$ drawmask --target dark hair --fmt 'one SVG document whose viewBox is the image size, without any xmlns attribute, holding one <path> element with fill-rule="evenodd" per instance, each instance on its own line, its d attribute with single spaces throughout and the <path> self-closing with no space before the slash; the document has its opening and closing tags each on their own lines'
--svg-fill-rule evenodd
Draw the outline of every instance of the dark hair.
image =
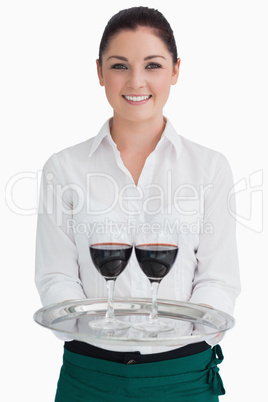
<svg viewBox="0 0 268 402">
<path fill-rule="evenodd" d="M 163 15 L 162 13 L 155 9 L 141 6 L 139 7 L 134 7 L 122 10 L 113 16 L 108 22 L 103 33 L 99 49 L 99 62 L 102 66 L 102 55 L 107 49 L 110 40 L 118 33 L 123 30 L 130 30 L 134 31 L 141 27 L 147 27 L 152 29 L 153 33 L 163 41 L 172 56 L 173 62 L 175 65 L 177 61 L 177 48 L 173 32 L 169 23 Z"/>
</svg>

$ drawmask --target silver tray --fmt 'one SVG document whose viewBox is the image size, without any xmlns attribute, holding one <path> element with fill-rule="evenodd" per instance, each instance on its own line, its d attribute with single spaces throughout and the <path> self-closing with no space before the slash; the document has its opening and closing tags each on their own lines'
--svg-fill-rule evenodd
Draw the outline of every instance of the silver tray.
<svg viewBox="0 0 268 402">
<path fill-rule="evenodd" d="M 90 321 L 105 315 L 107 307 L 107 299 L 93 298 L 62 302 L 39 309 L 34 315 L 34 319 L 37 323 L 62 335 L 67 340 L 78 340 L 94 344 L 118 345 L 161 346 L 159 345 L 172 346 L 176 346 L 203 341 L 212 341 L 219 339 L 224 332 L 234 327 L 235 321 L 233 317 L 221 311 L 207 307 L 191 303 L 158 299 L 158 311 L 159 319 L 166 321 L 172 320 L 174 327 L 172 331 L 157 333 L 147 333 L 137 330 L 132 327 L 128 329 L 113 332 L 105 330 L 100 330 L 92 329 L 89 325 Z M 114 301 L 114 307 L 116 316 L 120 316 L 120 320 L 127 320 L 131 324 L 146 319 L 150 313 L 151 309 L 151 299 L 142 299 L 130 298 L 126 299 L 116 298 Z"/>
</svg>

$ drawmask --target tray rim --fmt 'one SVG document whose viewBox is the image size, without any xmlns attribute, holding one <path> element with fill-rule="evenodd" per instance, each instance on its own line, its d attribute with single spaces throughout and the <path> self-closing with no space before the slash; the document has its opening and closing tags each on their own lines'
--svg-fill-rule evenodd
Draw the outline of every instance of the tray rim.
<svg viewBox="0 0 268 402">
<path fill-rule="evenodd" d="M 133 338 L 111 338 L 95 336 L 89 334 L 57 329 L 43 323 L 38 320 L 38 316 L 50 310 L 62 308 L 63 309 L 71 305 L 75 306 L 80 305 L 90 305 L 94 304 L 107 303 L 107 298 L 92 297 L 92 298 L 75 299 L 51 304 L 38 309 L 33 316 L 34 321 L 39 325 L 54 332 L 61 334 L 69 338 L 85 341 L 85 342 L 114 345 L 118 345 L 153 346 L 168 346 L 198 342 L 202 340 L 213 338 L 228 331 L 234 327 L 236 322 L 234 317 L 227 313 L 215 308 L 194 303 L 168 299 L 158 299 L 158 304 L 165 305 L 171 305 L 179 307 L 187 307 L 206 313 L 218 314 L 223 317 L 229 324 L 227 328 L 221 330 L 219 329 L 211 328 L 212 331 L 208 333 L 198 334 L 194 334 L 169 338 L 143 338 L 139 339 Z M 124 297 L 114 297 L 114 303 L 143 303 L 151 306 L 152 302 L 150 298 Z"/>
</svg>

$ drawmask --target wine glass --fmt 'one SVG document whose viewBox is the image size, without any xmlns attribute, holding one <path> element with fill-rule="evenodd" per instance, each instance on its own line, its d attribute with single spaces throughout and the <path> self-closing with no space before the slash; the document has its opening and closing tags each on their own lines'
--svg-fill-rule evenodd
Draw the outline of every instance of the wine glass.
<svg viewBox="0 0 268 402">
<path fill-rule="evenodd" d="M 176 234 L 170 234 L 163 233 L 156 235 L 146 235 L 146 243 L 144 238 L 136 236 L 135 240 L 135 252 L 139 266 L 151 283 L 152 303 L 152 309 L 148 320 L 137 323 L 132 326 L 136 329 L 141 330 L 146 332 L 155 333 L 163 331 L 168 331 L 173 329 L 173 325 L 159 320 L 157 309 L 157 297 L 159 285 L 162 280 L 170 271 L 176 259 L 178 252 L 178 240 Z"/>
<path fill-rule="evenodd" d="M 89 325 L 94 328 L 108 330 L 118 330 L 130 327 L 130 323 L 118 320 L 115 316 L 113 304 L 114 290 L 115 282 L 117 278 L 125 269 L 131 256 L 133 247 L 132 242 L 123 242 L 116 236 L 112 236 L 108 237 L 103 235 L 96 235 L 98 236 L 93 236 L 89 244 L 89 250 L 94 265 L 98 271 L 106 280 L 108 299 L 108 305 L 105 318 L 91 321 Z"/>
</svg>

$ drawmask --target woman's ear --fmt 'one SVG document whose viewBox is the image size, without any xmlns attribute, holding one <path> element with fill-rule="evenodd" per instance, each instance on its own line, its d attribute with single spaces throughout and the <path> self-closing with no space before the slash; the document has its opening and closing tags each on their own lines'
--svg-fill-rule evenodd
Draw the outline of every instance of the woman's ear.
<svg viewBox="0 0 268 402">
<path fill-rule="evenodd" d="M 102 73 L 102 66 L 101 68 L 98 58 L 96 61 L 97 68 L 97 72 L 99 80 L 100 85 L 103 86 L 104 86 L 104 81 Z"/>
<path fill-rule="evenodd" d="M 177 83 L 179 75 L 179 71 L 181 59 L 179 58 L 178 57 L 177 62 L 174 66 L 172 78 L 171 85 L 175 85 Z"/>
</svg>

